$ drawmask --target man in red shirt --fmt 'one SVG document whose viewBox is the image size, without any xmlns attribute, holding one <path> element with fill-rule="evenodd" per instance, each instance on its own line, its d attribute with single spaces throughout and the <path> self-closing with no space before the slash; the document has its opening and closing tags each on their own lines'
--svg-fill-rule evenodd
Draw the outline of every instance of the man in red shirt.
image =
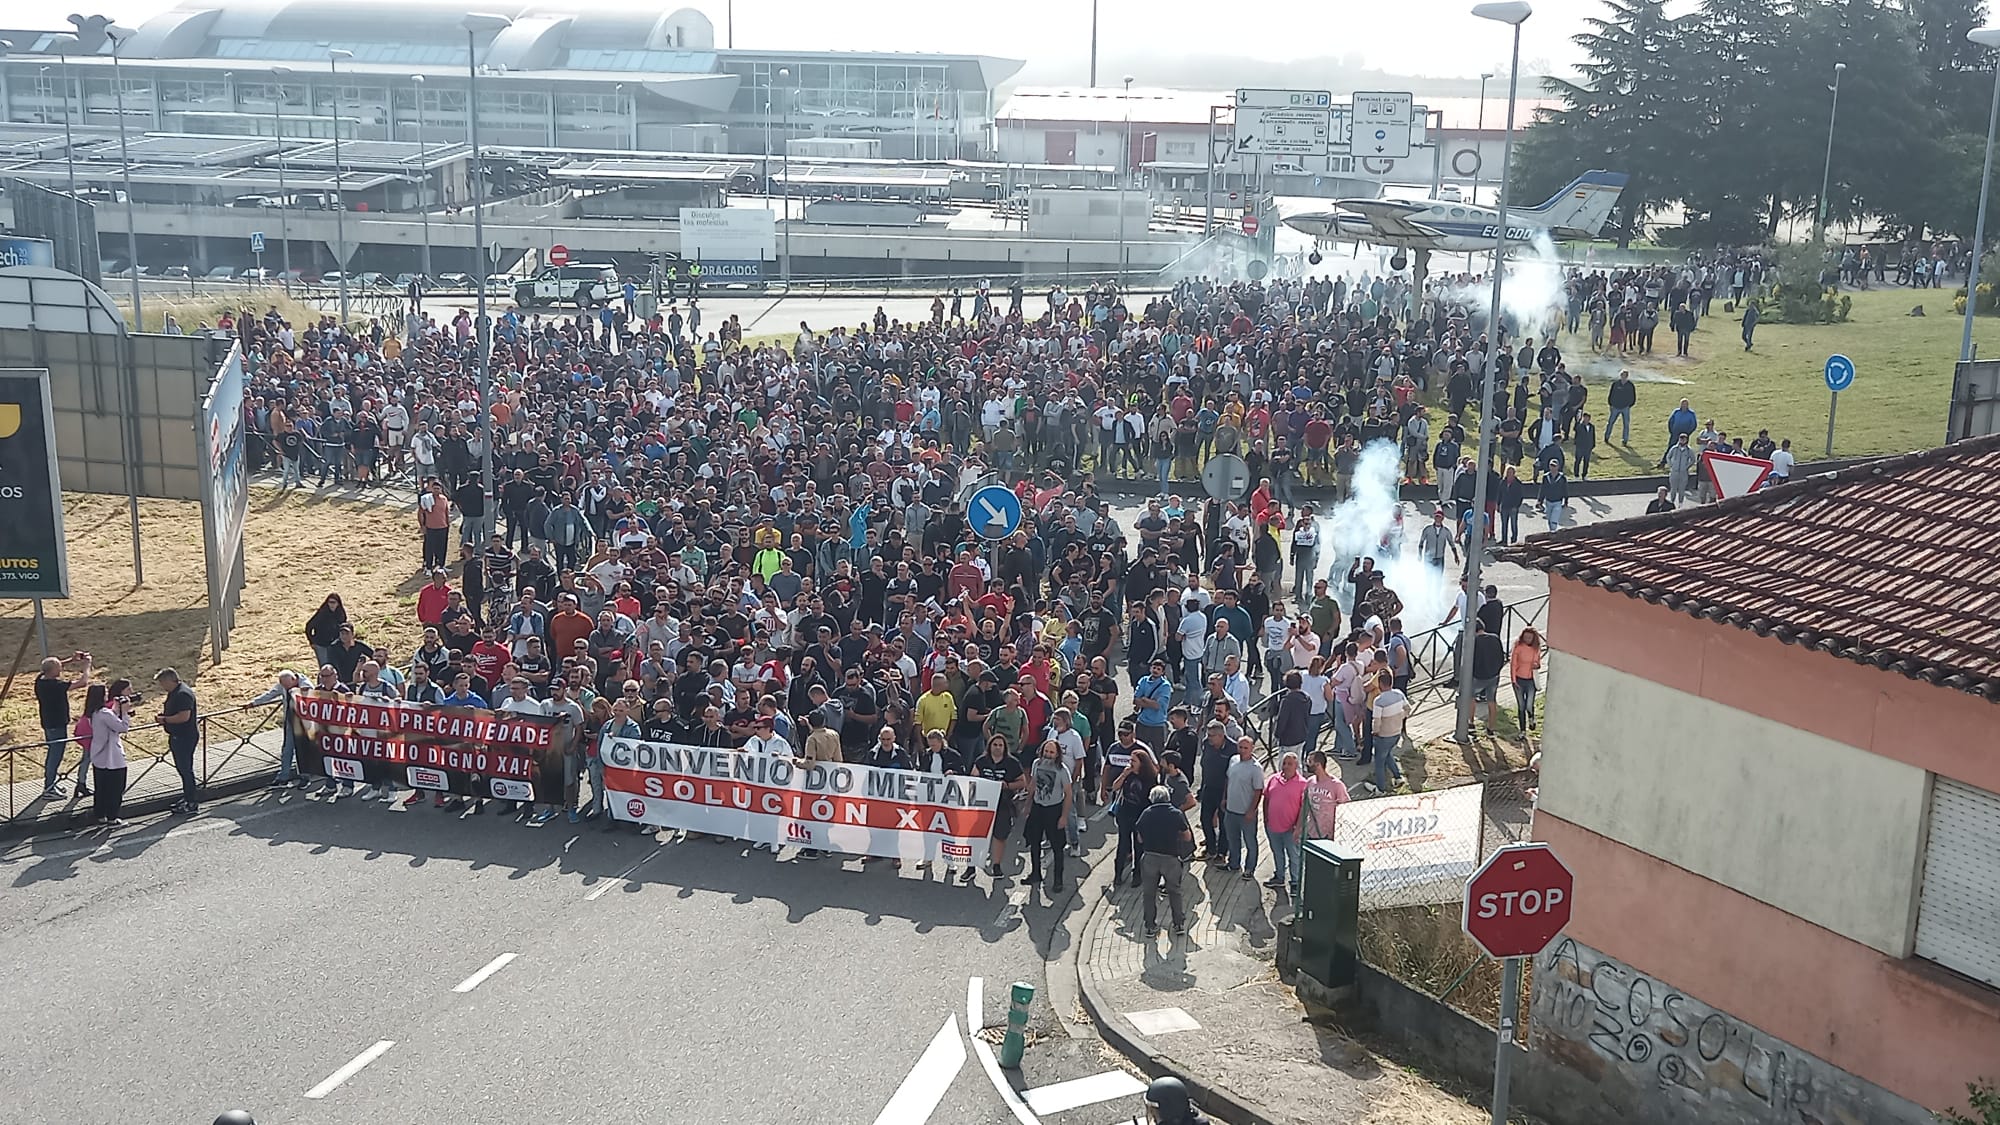
<svg viewBox="0 0 2000 1125">
<path fill-rule="evenodd" d="M 958 561 L 952 566 L 947 576 L 947 593 L 950 598 L 978 597 L 985 588 L 986 582 L 985 572 L 976 564 L 970 547 L 960 551 Z"/>
<path fill-rule="evenodd" d="M 442 615 L 447 605 L 452 589 L 448 582 L 448 571 L 442 567 L 435 567 L 431 573 L 431 581 L 421 588 L 417 596 L 417 615 L 422 625 L 437 626 L 441 624 Z"/>
<path fill-rule="evenodd" d="M 499 638 L 500 628 L 496 625 L 482 626 L 480 639 L 474 644 L 469 654 L 478 675 L 490 684 L 497 682 L 501 672 L 511 659 L 511 651 Z"/>
</svg>

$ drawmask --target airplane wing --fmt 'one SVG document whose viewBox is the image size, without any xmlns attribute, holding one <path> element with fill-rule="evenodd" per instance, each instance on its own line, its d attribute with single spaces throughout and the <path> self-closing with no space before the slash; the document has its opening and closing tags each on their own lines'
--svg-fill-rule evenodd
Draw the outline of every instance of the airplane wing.
<svg viewBox="0 0 2000 1125">
<path fill-rule="evenodd" d="M 1343 210 L 1364 219 L 1382 235 L 1387 238 L 1424 239 L 1440 237 L 1441 232 L 1429 226 L 1412 221 L 1411 216 L 1426 209 L 1429 205 L 1387 200 L 1344 200 L 1339 204 Z"/>
</svg>

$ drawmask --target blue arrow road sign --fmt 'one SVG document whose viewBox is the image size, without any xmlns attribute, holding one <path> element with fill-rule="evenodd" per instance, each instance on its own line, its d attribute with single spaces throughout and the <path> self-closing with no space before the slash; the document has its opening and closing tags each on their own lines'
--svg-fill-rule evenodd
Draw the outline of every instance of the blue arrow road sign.
<svg viewBox="0 0 2000 1125">
<path fill-rule="evenodd" d="M 1020 499 L 1009 489 L 998 485 L 990 485 L 975 492 L 968 505 L 968 520 L 976 534 L 987 539 L 1001 539 L 1013 533 L 1022 523 L 1022 507 Z"/>
<path fill-rule="evenodd" d="M 1834 354 L 1827 359 L 1824 371 L 1825 382 L 1831 392 L 1839 392 L 1848 388 L 1855 379 L 1855 368 L 1853 363 L 1846 355 Z"/>
</svg>

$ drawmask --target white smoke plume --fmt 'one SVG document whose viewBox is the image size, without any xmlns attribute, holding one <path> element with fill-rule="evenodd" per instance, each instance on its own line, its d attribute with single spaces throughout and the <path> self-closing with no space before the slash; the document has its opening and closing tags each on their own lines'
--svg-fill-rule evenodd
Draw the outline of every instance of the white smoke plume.
<svg viewBox="0 0 2000 1125">
<path fill-rule="evenodd" d="M 1538 232 L 1530 245 L 1510 247 L 1507 270 L 1502 289 L 1502 310 L 1517 336 L 1532 336 L 1540 340 L 1555 332 L 1562 324 L 1567 314 L 1563 264 L 1552 241 L 1545 232 Z M 1491 302 L 1491 277 L 1484 277 L 1457 291 L 1453 296 L 1477 312 L 1484 313 Z"/>
<path fill-rule="evenodd" d="M 1322 520 L 1322 539 L 1332 554 L 1326 573 L 1330 587 L 1342 590 L 1341 601 L 1351 608 L 1352 591 L 1345 586 L 1347 568 L 1358 558 L 1369 555 L 1403 603 L 1402 617 L 1406 633 L 1413 635 L 1440 625 L 1458 595 L 1454 577 L 1424 564 L 1417 552 L 1417 537 L 1427 519 L 1399 499 L 1402 465 L 1397 443 L 1379 439 L 1365 446 L 1356 462 L 1350 495 Z"/>
</svg>

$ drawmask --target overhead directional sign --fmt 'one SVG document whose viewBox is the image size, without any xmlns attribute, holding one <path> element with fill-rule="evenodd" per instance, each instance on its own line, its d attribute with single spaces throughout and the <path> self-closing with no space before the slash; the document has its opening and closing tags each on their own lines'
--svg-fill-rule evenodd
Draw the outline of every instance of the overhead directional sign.
<svg viewBox="0 0 2000 1125">
<path fill-rule="evenodd" d="M 990 485 L 975 492 L 968 505 L 968 519 L 976 535 L 988 539 L 1001 539 L 1013 533 L 1021 524 L 1023 515 L 1021 500 L 1011 491 L 1002 485 Z"/>
<path fill-rule="evenodd" d="M 1234 131 L 1234 149 L 1238 154 L 1319 156 L 1326 154 L 1331 141 L 1331 94 L 1326 91 L 1238 89 Z"/>
<path fill-rule="evenodd" d="M 1357 157 L 1398 158 L 1409 156 L 1415 109 L 1413 95 L 1407 92 L 1356 92 L 1352 104 L 1350 151 Z"/>
</svg>

